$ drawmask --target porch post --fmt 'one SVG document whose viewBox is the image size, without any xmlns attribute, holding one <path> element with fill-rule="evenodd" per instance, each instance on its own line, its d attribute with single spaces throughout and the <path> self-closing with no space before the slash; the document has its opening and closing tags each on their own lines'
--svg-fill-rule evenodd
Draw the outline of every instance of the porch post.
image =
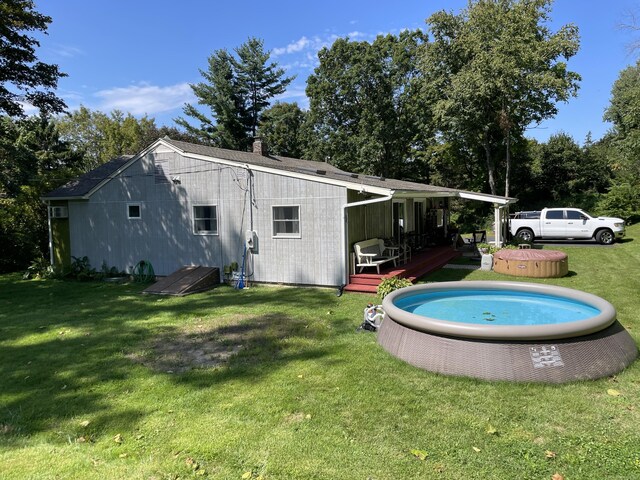
<svg viewBox="0 0 640 480">
<path fill-rule="evenodd" d="M 494 216 L 495 228 L 494 226 L 495 234 L 495 238 L 494 243 L 496 247 L 500 247 L 502 244 L 502 219 L 500 206 L 498 204 L 494 204 Z"/>
</svg>

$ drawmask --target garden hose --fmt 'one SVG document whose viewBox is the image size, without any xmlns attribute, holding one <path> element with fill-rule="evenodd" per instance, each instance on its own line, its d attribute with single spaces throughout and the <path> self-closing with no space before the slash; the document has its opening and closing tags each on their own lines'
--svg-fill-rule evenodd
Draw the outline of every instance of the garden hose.
<svg viewBox="0 0 640 480">
<path fill-rule="evenodd" d="M 135 282 L 143 283 L 152 282 L 155 278 L 155 274 L 152 266 L 150 262 L 146 260 L 140 260 L 136 265 L 133 270 L 132 274 Z"/>
</svg>

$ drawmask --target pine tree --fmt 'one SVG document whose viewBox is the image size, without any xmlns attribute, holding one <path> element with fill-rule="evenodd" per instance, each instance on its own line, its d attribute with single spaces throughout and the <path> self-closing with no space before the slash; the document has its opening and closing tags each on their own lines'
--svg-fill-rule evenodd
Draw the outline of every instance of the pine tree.
<svg viewBox="0 0 640 480">
<path fill-rule="evenodd" d="M 269 63 L 270 54 L 264 51 L 263 41 L 255 38 L 251 38 L 235 50 L 236 57 L 224 49 L 215 51 L 208 59 L 208 69 L 200 72 L 205 81 L 191 86 L 199 104 L 209 108 L 212 113 L 206 114 L 192 104 L 186 104 L 183 111 L 186 116 L 194 119 L 201 125 L 195 126 L 182 117 L 175 119 L 176 123 L 192 135 L 207 143 L 220 147 L 241 150 L 246 150 L 256 134 L 262 112 L 267 108 L 274 97 L 283 93 L 294 77 L 284 77 L 284 69 L 278 67 L 276 63 Z"/>
</svg>

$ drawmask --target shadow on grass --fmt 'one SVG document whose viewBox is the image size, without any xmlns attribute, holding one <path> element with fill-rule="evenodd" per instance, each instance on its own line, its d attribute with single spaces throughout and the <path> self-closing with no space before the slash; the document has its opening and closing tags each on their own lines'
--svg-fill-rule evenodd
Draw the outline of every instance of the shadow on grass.
<svg viewBox="0 0 640 480">
<path fill-rule="evenodd" d="M 135 426 L 154 408 L 152 400 L 149 405 L 117 400 L 151 376 L 159 374 L 177 384 L 198 389 L 233 380 L 253 382 L 292 361 L 330 356 L 337 347 L 326 347 L 327 343 L 313 341 L 327 337 L 327 319 L 315 319 L 308 312 L 326 309 L 327 302 L 336 297 L 332 293 L 311 289 L 290 289 L 285 293 L 267 287 L 238 291 L 225 287 L 189 297 L 173 298 L 140 295 L 143 286 L 49 281 L 22 281 L 16 276 L 1 276 L 0 282 L 0 439 L 5 444 L 20 444 L 19 439 L 40 432 L 51 435 L 72 418 L 90 418 L 95 435 L 121 425 Z M 77 432 L 59 432 L 60 441 L 68 442 Z"/>
</svg>

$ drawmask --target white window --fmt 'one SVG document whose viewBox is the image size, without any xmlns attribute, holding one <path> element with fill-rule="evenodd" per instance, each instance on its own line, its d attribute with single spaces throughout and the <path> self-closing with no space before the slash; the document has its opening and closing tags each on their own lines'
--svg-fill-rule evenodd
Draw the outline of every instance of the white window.
<svg viewBox="0 0 640 480">
<path fill-rule="evenodd" d="M 193 207 L 193 228 L 195 234 L 208 235 L 218 235 L 217 214 L 217 207 L 214 205 L 197 205 Z"/>
<path fill-rule="evenodd" d="M 128 219 L 141 219 L 141 204 L 137 203 L 129 203 L 131 204 L 127 204 L 127 215 Z"/>
<path fill-rule="evenodd" d="M 300 238 L 300 225 L 299 206 L 272 206 L 273 224 L 273 237 L 279 237 Z"/>
</svg>

